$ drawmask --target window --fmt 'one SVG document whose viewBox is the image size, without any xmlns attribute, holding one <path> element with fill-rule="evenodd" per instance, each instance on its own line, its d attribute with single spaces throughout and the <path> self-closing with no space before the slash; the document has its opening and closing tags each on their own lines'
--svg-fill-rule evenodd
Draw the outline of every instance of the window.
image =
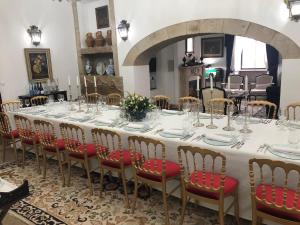
<svg viewBox="0 0 300 225">
<path fill-rule="evenodd" d="M 186 53 L 194 53 L 194 39 L 192 38 L 187 38 L 186 41 Z"/>
<path fill-rule="evenodd" d="M 234 68 L 236 71 L 246 69 L 266 69 L 267 67 L 267 63 L 266 44 L 249 38 L 236 36 L 235 38 L 234 49 Z"/>
</svg>

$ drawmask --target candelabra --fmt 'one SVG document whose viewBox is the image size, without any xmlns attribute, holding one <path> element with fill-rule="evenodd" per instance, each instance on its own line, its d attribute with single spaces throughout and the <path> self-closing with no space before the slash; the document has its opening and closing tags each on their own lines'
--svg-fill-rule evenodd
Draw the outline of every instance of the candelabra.
<svg viewBox="0 0 300 225">
<path fill-rule="evenodd" d="M 80 87 L 81 86 L 77 85 L 78 93 L 78 108 L 77 112 L 83 112 L 82 108 L 81 107 L 81 103 L 82 99 Z"/>
<path fill-rule="evenodd" d="M 248 120 L 247 122 L 248 118 L 248 93 L 246 90 L 245 95 L 245 99 L 246 103 L 244 116 L 244 125 L 242 129 L 241 128 L 240 132 L 245 134 L 253 132 L 252 131 L 252 130 L 248 128 Z"/>
<path fill-rule="evenodd" d="M 95 97 L 96 105 L 96 110 L 95 114 L 97 115 L 101 115 L 101 111 L 99 109 L 99 104 L 100 96 L 98 96 L 97 86 L 95 84 L 95 91 L 96 99 Z"/>
<path fill-rule="evenodd" d="M 76 110 L 73 104 L 72 99 L 72 92 L 71 85 L 69 85 L 69 95 L 70 109 L 71 111 L 75 111 Z"/>
<path fill-rule="evenodd" d="M 200 127 L 204 126 L 204 124 L 200 122 L 200 105 L 198 105 L 197 108 L 197 122 L 193 124 L 195 127 Z M 197 98 L 200 99 L 200 91 L 201 90 L 197 89 Z"/>
<path fill-rule="evenodd" d="M 88 97 L 88 93 L 87 86 L 85 86 L 85 97 L 87 108 L 86 114 L 87 113 L 89 113 L 90 109 L 89 98 Z"/>
<path fill-rule="evenodd" d="M 211 101 L 210 106 L 210 115 L 211 113 L 210 117 L 211 116 L 210 120 L 210 124 L 206 126 L 208 129 L 216 129 L 217 127 L 218 126 L 214 125 L 213 120 L 213 104 Z M 210 90 L 211 98 L 209 99 L 213 99 L 213 89 Z"/>
<path fill-rule="evenodd" d="M 231 110 L 231 105 L 229 104 L 227 104 L 227 111 L 226 109 L 227 113 L 228 122 L 227 120 L 227 126 L 226 126 L 222 129 L 226 131 L 231 131 L 236 130 L 232 127 L 231 126 L 231 113 L 230 108 Z"/>
</svg>

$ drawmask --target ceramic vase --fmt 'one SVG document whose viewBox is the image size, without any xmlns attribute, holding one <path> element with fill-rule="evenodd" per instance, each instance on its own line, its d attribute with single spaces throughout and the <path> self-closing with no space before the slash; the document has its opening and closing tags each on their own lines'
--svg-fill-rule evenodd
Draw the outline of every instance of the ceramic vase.
<svg viewBox="0 0 300 225">
<path fill-rule="evenodd" d="M 107 30 L 106 42 L 110 47 L 112 44 L 112 31 L 111 30 Z"/>
<path fill-rule="evenodd" d="M 95 38 L 94 40 L 92 33 L 87 33 L 86 36 L 86 41 L 85 39 L 87 47 L 93 47 L 95 42 Z"/>
<path fill-rule="evenodd" d="M 97 32 L 96 33 L 95 45 L 98 47 L 106 45 L 105 44 L 105 38 L 103 36 L 101 31 L 99 31 Z"/>
</svg>

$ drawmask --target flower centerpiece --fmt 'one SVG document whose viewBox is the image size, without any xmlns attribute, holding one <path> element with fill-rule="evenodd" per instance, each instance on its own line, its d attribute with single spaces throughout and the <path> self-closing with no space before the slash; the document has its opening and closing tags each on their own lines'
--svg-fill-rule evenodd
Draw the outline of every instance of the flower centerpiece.
<svg viewBox="0 0 300 225">
<path fill-rule="evenodd" d="M 131 121 L 140 121 L 146 117 L 146 114 L 154 109 L 154 105 L 150 103 L 149 98 L 145 97 L 135 94 L 129 94 L 124 100 L 122 105 L 122 109 L 123 109 L 125 113 L 125 117 Z"/>
</svg>

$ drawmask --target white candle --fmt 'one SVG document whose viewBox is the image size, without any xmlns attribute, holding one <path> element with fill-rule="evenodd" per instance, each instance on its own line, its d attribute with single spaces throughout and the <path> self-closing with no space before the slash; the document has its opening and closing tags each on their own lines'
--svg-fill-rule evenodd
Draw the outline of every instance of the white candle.
<svg viewBox="0 0 300 225">
<path fill-rule="evenodd" d="M 71 80 L 69 75 L 68 78 L 68 85 L 71 86 Z"/>
<path fill-rule="evenodd" d="M 200 89 L 199 86 L 199 82 L 200 78 L 201 77 L 197 76 L 197 91 L 201 90 Z"/>
<path fill-rule="evenodd" d="M 228 89 L 230 89 L 231 83 L 231 79 L 229 75 L 228 80 Z"/>
<path fill-rule="evenodd" d="M 213 78 L 211 73 L 210 78 L 210 90 L 213 90 Z"/>
<path fill-rule="evenodd" d="M 77 86 L 79 86 L 79 76 L 77 76 Z"/>
<path fill-rule="evenodd" d="M 248 76 L 246 74 L 245 79 L 245 91 L 248 91 Z"/>
<path fill-rule="evenodd" d="M 94 76 L 94 86 L 96 89 L 97 85 L 96 80 L 96 76 Z"/>
<path fill-rule="evenodd" d="M 87 86 L 86 77 L 84 75 L 84 84 L 86 88 Z"/>
</svg>

